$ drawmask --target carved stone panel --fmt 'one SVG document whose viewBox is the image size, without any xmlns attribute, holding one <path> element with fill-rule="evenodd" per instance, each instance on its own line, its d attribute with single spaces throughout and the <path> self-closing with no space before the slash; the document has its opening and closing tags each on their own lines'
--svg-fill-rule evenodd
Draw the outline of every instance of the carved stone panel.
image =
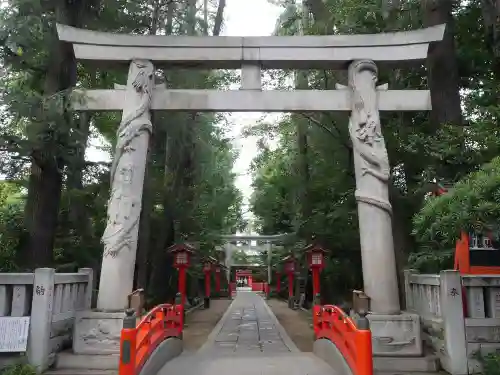
<svg viewBox="0 0 500 375">
<path fill-rule="evenodd" d="M 73 349 L 76 354 L 93 354 L 97 355 L 108 354 L 118 354 L 120 350 L 120 335 L 123 323 L 124 313 L 109 313 L 90 311 L 80 311 L 76 313 L 73 337 Z"/>
<path fill-rule="evenodd" d="M 391 315 L 371 314 L 367 316 L 370 322 L 370 328 L 372 332 L 372 338 L 373 354 L 380 356 L 418 356 L 422 354 L 422 341 L 420 321 L 418 314 L 405 313 L 395 315 Z"/>
</svg>

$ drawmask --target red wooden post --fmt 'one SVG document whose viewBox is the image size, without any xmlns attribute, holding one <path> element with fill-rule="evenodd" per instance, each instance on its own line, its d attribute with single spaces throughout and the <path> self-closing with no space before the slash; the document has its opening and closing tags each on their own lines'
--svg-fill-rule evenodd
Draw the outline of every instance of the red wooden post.
<svg viewBox="0 0 500 375">
<path fill-rule="evenodd" d="M 205 296 L 209 298 L 210 298 L 211 293 L 210 276 L 210 272 L 208 271 L 209 272 L 205 272 Z"/>
<path fill-rule="evenodd" d="M 312 271 L 313 291 L 313 300 L 315 304 L 320 304 L 320 273 L 324 266 L 324 255 L 327 251 L 317 244 L 313 244 L 306 247 L 305 249 L 307 256 L 309 266 Z"/>
<path fill-rule="evenodd" d="M 184 307 L 186 303 L 186 267 L 179 267 L 178 284 L 178 290 L 181 296 L 181 303 L 182 307 Z"/>
<path fill-rule="evenodd" d="M 187 244 L 174 244 L 169 248 L 169 252 L 174 256 L 174 267 L 178 269 L 178 289 L 180 296 L 180 302 L 182 314 L 180 319 L 181 321 L 181 327 L 183 327 L 184 321 L 184 309 L 186 302 L 186 269 L 190 264 L 191 256 L 194 252 L 194 247 Z"/>
<path fill-rule="evenodd" d="M 292 298 L 293 296 L 293 292 L 294 278 L 294 274 L 292 273 L 288 273 L 288 284 L 289 298 Z"/>
<path fill-rule="evenodd" d="M 215 271 L 215 290 L 218 294 L 220 292 L 221 288 L 221 280 L 220 278 L 221 270 L 220 266 L 216 266 Z"/>
<path fill-rule="evenodd" d="M 126 310 L 126 316 L 123 321 L 123 329 L 121 330 L 120 345 L 119 372 L 120 375 L 136 375 L 136 371 L 137 339 L 136 318 L 133 310 Z"/>
<path fill-rule="evenodd" d="M 288 279 L 288 285 L 289 303 L 289 307 L 292 308 L 293 306 L 294 287 L 293 289 L 294 283 L 295 263 L 295 259 L 292 254 L 283 259 L 285 263 L 285 272 L 287 273 Z"/>
<path fill-rule="evenodd" d="M 313 296 L 316 296 L 320 294 L 320 271 L 318 268 L 314 267 L 312 270 L 313 284 Z"/>
<path fill-rule="evenodd" d="M 213 266 L 216 261 L 215 258 L 209 257 L 204 260 L 203 267 L 203 271 L 205 275 L 205 294 L 204 305 L 205 309 L 210 307 L 211 285 L 211 273 L 214 266 Z"/>
</svg>

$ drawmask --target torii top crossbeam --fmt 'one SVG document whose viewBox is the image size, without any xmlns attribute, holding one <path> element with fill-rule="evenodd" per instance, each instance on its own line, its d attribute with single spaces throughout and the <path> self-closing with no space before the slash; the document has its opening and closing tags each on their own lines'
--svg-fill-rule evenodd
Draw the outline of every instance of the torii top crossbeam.
<svg viewBox="0 0 500 375">
<path fill-rule="evenodd" d="M 281 241 L 291 237 L 295 236 L 295 233 L 284 233 L 286 234 L 266 235 L 220 235 L 220 238 L 229 242 L 236 241 L 259 241 L 268 242 Z"/>
<path fill-rule="evenodd" d="M 244 63 L 257 64 L 264 69 L 344 69 L 348 62 L 358 59 L 374 60 L 377 64 L 396 62 L 401 67 L 401 61 L 415 61 L 426 59 L 429 42 L 441 41 L 446 25 L 440 25 L 413 31 L 358 35 L 293 36 L 237 37 L 130 35 L 91 31 L 58 24 L 57 29 L 60 41 L 73 43 L 76 59 L 113 63 L 127 63 L 136 58 L 145 56 L 157 66 L 179 66 L 184 68 L 211 69 L 240 69 Z"/>
<path fill-rule="evenodd" d="M 349 90 L 318 90 L 272 91 L 262 90 L 261 69 L 271 68 L 286 69 L 299 68 L 316 69 L 346 69 L 350 62 L 360 59 L 370 60 L 379 65 L 401 66 L 424 60 L 427 56 L 429 43 L 442 40 L 445 24 L 413 31 L 358 35 L 243 37 L 210 37 L 130 35 L 86 30 L 58 24 L 57 28 L 60 41 L 72 44 L 76 59 L 102 64 L 121 65 L 137 59 L 149 60 L 156 67 L 175 67 L 205 69 L 241 69 L 241 89 L 225 91 L 211 90 L 188 90 L 168 89 L 163 86 L 153 88 L 150 110 L 170 111 L 235 112 L 244 111 L 280 112 L 309 111 L 347 111 L 351 109 Z M 381 87 L 377 90 L 379 111 L 397 110 L 404 111 L 427 110 L 431 108 L 429 91 L 425 90 L 387 90 Z M 89 90 L 84 92 L 85 100 L 81 100 L 79 92 L 75 92 L 77 98 L 73 102 L 73 109 L 79 111 L 113 111 L 122 110 L 126 95 L 124 87 L 117 85 L 114 90 Z"/>
</svg>

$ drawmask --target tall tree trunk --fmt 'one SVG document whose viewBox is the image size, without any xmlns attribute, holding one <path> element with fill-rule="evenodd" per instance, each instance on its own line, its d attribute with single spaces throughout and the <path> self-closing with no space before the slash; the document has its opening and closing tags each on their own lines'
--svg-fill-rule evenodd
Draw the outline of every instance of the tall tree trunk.
<svg viewBox="0 0 500 375">
<path fill-rule="evenodd" d="M 56 142 L 50 138 L 50 142 L 42 143 L 32 152 L 32 163 L 28 185 L 28 195 L 25 210 L 25 220 L 27 231 L 26 247 L 21 255 L 23 259 L 20 264 L 31 268 L 52 265 L 53 257 L 52 251 L 56 233 L 62 185 L 62 173 L 64 162 L 59 154 L 50 145 Z M 49 35 L 53 40 L 46 77 L 44 82 L 43 95 L 46 100 L 53 100 L 58 95 L 67 96 L 67 93 L 60 93 L 76 85 L 76 63 L 71 46 L 58 43 L 54 28 Z M 65 2 L 61 2 L 55 12 L 57 22 L 78 26 L 76 21 L 81 20 L 80 7 L 73 7 Z M 63 108 L 58 108 L 62 112 L 62 122 L 66 122 L 64 130 L 59 129 L 55 132 L 44 128 L 38 136 L 58 137 L 58 141 L 64 141 L 68 134 L 63 134 L 70 127 L 71 115 Z M 40 120 L 45 121 L 53 114 L 45 113 L 41 106 Z"/>
<path fill-rule="evenodd" d="M 140 218 L 135 271 L 134 284 L 134 288 L 138 288 L 147 289 L 148 273 L 148 263 L 151 241 L 151 216 L 153 209 L 153 203 L 154 192 L 151 185 L 154 167 L 152 155 L 152 151 L 156 143 L 153 135 L 149 140 L 147 157 L 146 162 L 146 169 L 144 178 L 141 214 Z M 156 35 L 162 18 L 161 8 L 163 4 L 161 0 L 152 0 L 152 15 L 151 20 L 150 35 Z M 157 118 L 153 113 L 151 117 L 152 124 L 156 124 Z M 157 127 L 158 126 L 153 126 L 153 130 Z"/>
<path fill-rule="evenodd" d="M 219 2 L 215 19 L 212 36 L 219 36 L 220 33 L 222 28 L 224 11 L 226 4 L 226 0 L 219 0 Z"/>
<path fill-rule="evenodd" d="M 432 106 L 431 119 L 436 125 L 445 123 L 457 125 L 462 125 L 462 120 L 461 107 L 459 91 L 459 82 L 458 65 L 456 57 L 454 34 L 454 23 L 452 14 L 453 4 L 452 0 L 422 0 L 424 26 L 433 26 L 444 23 L 447 25 L 443 40 L 438 43 L 432 43 L 430 47 L 428 60 L 427 61 L 429 87 L 431 91 L 431 98 Z"/>
<path fill-rule="evenodd" d="M 486 35 L 487 48 L 491 51 L 493 55 L 492 70 L 495 75 L 496 79 L 500 79 L 500 0 L 481 0 L 484 27 Z"/>
<path fill-rule="evenodd" d="M 148 289 L 147 288 L 148 295 L 153 295 L 157 298 L 159 302 L 168 300 L 170 291 L 168 287 L 171 280 L 175 278 L 171 276 L 175 273 L 166 249 L 173 244 L 175 240 L 174 212 L 171 196 L 172 187 L 170 175 L 170 164 L 171 154 L 169 148 L 169 141 L 170 135 L 168 131 L 162 132 L 164 145 L 164 163 L 163 194 L 162 198 L 163 208 L 163 218 L 160 223 L 161 228 L 150 234 L 156 234 L 150 238 L 150 246 L 152 250 L 149 255 L 151 259 L 150 269 L 148 266 L 147 268 L 149 272 Z M 173 23 L 177 2 L 171 0 L 167 5 L 165 21 L 165 35 L 171 35 L 173 31 Z M 167 82 L 169 81 L 169 72 L 165 70 L 164 75 Z M 168 120 L 175 121 L 175 117 L 170 116 Z M 154 151 L 161 147 L 153 147 Z M 158 146 L 162 142 L 158 142 Z"/>
</svg>

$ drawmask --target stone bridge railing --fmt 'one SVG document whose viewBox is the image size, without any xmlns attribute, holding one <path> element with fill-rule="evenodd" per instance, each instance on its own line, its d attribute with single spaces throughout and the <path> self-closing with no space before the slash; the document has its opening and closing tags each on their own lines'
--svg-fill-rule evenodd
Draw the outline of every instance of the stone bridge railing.
<svg viewBox="0 0 500 375">
<path fill-rule="evenodd" d="M 87 268 L 80 269 L 77 273 L 55 273 L 55 269 L 47 268 L 39 268 L 33 273 L 0 273 L 0 329 L 2 333 L 0 339 L 0 347 L 6 352 L 0 359 L 0 367 L 17 362 L 26 362 L 37 367 L 45 367 L 53 361 L 56 353 L 70 346 L 75 314 L 76 311 L 90 309 L 92 292 L 92 270 Z M 24 324 L 29 321 L 28 335 L 22 333 Z M 20 348 L 25 340 L 28 339 L 26 350 Z"/>
<path fill-rule="evenodd" d="M 419 274 L 413 270 L 407 270 L 405 274 L 405 280 L 407 309 L 418 313 L 421 318 L 425 343 L 436 352 L 444 369 L 454 375 L 458 375 L 481 372 L 481 366 L 477 359 L 477 353 L 486 354 L 500 349 L 500 276 L 461 276 L 458 271 L 443 271 L 439 274 Z"/>
</svg>

